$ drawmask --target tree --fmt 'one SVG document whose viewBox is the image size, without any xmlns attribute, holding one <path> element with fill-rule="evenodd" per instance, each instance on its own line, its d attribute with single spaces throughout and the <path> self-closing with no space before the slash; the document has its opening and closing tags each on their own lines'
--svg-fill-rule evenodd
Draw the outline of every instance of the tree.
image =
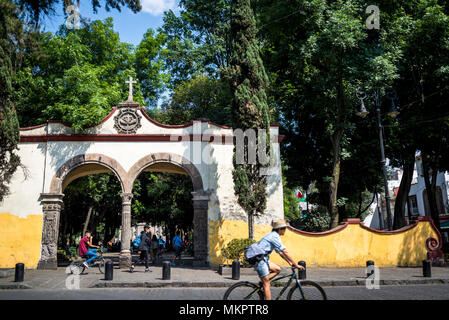
<svg viewBox="0 0 449 320">
<path fill-rule="evenodd" d="M 41 34 L 39 41 L 40 52 L 34 54 L 24 62 L 22 69 L 17 73 L 14 80 L 16 105 L 21 126 L 30 126 L 40 124 L 48 120 L 61 120 L 70 124 L 78 131 L 82 131 L 84 127 L 94 125 L 101 121 L 110 111 L 112 107 L 125 100 L 128 95 L 127 88 L 124 84 L 129 76 L 137 76 L 132 64 L 133 60 L 132 48 L 129 44 L 121 43 L 117 34 L 113 30 L 113 22 L 110 17 L 102 21 L 96 21 L 78 30 L 68 30 L 63 26 L 56 36 L 50 33 Z M 140 85 L 137 83 L 133 100 L 143 104 L 144 100 L 140 92 Z"/>
<path fill-rule="evenodd" d="M 50 15 L 56 12 L 55 7 L 62 1 L 58 0 L 47 0 L 43 1 L 27 0 L 13 0 L 20 8 L 28 13 L 30 20 L 34 22 L 35 27 L 37 27 L 43 15 Z M 111 8 L 114 9 L 121 10 L 121 7 L 125 6 L 132 10 L 135 13 L 139 12 L 141 8 L 140 0 L 105 0 L 105 9 L 109 12 Z M 92 8 L 95 13 L 97 13 L 98 8 L 101 8 L 100 0 L 91 0 Z M 74 3 L 74 1 L 68 0 L 62 0 L 63 8 L 65 13 L 66 7 Z M 80 2 L 81 1 L 77 0 L 76 3 L 79 8 Z"/>
<path fill-rule="evenodd" d="M 286 164 L 297 175 L 300 168 L 305 176 L 296 178 L 304 181 L 299 185 L 306 185 L 315 180 L 322 194 L 316 196 L 321 204 L 327 196 L 327 204 L 331 217 L 330 228 L 336 227 L 340 219 L 338 207 L 343 206 L 346 200 L 341 194 L 339 188 L 341 181 L 346 176 L 342 171 L 345 161 L 351 158 L 355 148 L 351 146 L 353 138 L 357 136 L 357 125 L 361 120 L 355 116 L 360 102 L 355 98 L 357 88 L 363 84 L 363 88 L 366 92 L 376 88 L 382 92 L 397 76 L 394 63 L 396 56 L 379 45 L 376 39 L 380 35 L 368 33 L 365 27 L 365 10 L 369 3 L 362 1 L 303 1 L 282 5 L 278 2 L 261 9 L 261 22 L 265 27 L 261 33 L 266 40 L 264 55 L 270 74 L 275 74 L 271 88 L 281 115 L 281 122 L 287 129 L 288 156 Z M 362 189 L 354 193 L 358 194 L 366 189 L 361 184 Z M 329 189 L 325 193 L 325 185 Z M 372 154 L 365 154 L 366 158 Z"/>
<path fill-rule="evenodd" d="M 439 215 L 436 204 L 435 187 L 437 171 L 447 171 L 448 150 L 446 141 L 448 134 L 447 98 L 449 91 L 449 49 L 447 45 L 449 37 L 449 17 L 447 13 L 449 8 L 447 2 L 430 1 L 411 1 L 392 8 L 390 16 L 385 20 L 390 31 L 385 39 L 384 44 L 401 55 L 398 64 L 400 78 L 396 82 L 399 99 L 402 105 L 398 127 L 390 137 L 399 141 L 399 148 L 393 149 L 393 155 L 404 167 L 403 183 L 401 182 L 395 207 L 395 219 L 396 227 L 403 225 L 404 210 L 413 171 L 413 164 L 415 160 L 415 154 L 417 150 L 421 152 L 424 175 L 431 216 L 437 226 L 439 226 Z"/>
<path fill-rule="evenodd" d="M 196 74 L 207 74 L 210 78 L 215 79 L 221 78 L 225 69 L 229 65 L 230 49 L 230 16 L 231 0 L 206 1 L 202 0 L 182 0 L 178 3 L 182 9 L 178 17 L 171 10 L 165 13 L 163 26 L 159 31 L 167 35 L 167 42 L 166 51 L 164 51 L 164 59 L 167 67 L 171 75 L 171 88 L 175 87 L 180 81 L 184 81 Z"/>
<path fill-rule="evenodd" d="M 134 196 L 132 205 L 133 221 L 142 221 L 149 222 L 156 225 L 162 225 L 166 230 L 166 234 L 174 235 L 177 230 L 182 230 L 188 233 L 193 227 L 193 203 L 191 195 L 193 188 L 191 179 L 188 175 L 174 174 L 173 173 L 143 172 L 136 180 L 133 187 Z"/>
<path fill-rule="evenodd" d="M 14 173 L 20 164 L 20 158 L 16 152 L 20 136 L 19 133 L 19 124 L 17 114 L 17 110 L 13 96 L 13 79 L 16 73 L 21 67 L 22 61 L 26 54 L 25 47 L 32 45 L 34 33 L 32 29 L 26 30 L 30 27 L 21 20 L 21 13 L 17 8 L 14 3 L 8 0 L 0 2 L 0 203 L 9 191 L 8 185 Z"/>
<path fill-rule="evenodd" d="M 159 33 L 155 35 L 154 31 L 150 27 L 144 35 L 142 40 L 137 47 L 135 53 L 135 59 L 134 68 L 136 71 L 136 75 L 140 82 L 143 96 L 148 104 L 155 104 L 160 96 L 163 92 L 170 80 L 170 75 L 163 72 L 164 64 L 162 58 L 162 56 L 166 50 L 162 48 L 166 41 L 167 36 L 163 33 Z"/>
<path fill-rule="evenodd" d="M 190 79 L 180 82 L 173 90 L 169 98 L 162 103 L 161 108 L 153 108 L 149 110 L 150 115 L 156 120 L 165 124 L 183 124 L 195 119 L 202 118 L 206 118 L 215 123 L 223 125 L 231 125 L 231 115 L 229 103 L 230 97 L 230 93 L 229 84 L 221 80 L 210 79 L 206 74 L 198 74 Z"/>
<path fill-rule="evenodd" d="M 261 170 L 264 164 L 258 151 L 261 142 L 267 144 L 270 140 L 269 131 L 270 125 L 267 99 L 265 91 L 268 85 L 268 80 L 259 51 L 254 15 L 249 0 L 237 0 L 232 2 L 231 15 L 231 51 L 228 74 L 232 95 L 232 121 L 234 129 L 240 129 L 244 132 L 248 130 L 255 130 L 257 145 L 252 144 L 245 139 L 243 152 L 244 156 L 243 163 L 237 163 L 236 147 L 234 150 L 234 168 L 233 172 L 234 188 L 238 203 L 248 215 L 249 238 L 254 239 L 254 215 L 264 213 L 266 205 L 266 177 Z M 249 162 L 249 152 L 257 152 L 258 156 L 254 164 Z M 266 137 L 260 136 L 259 129 L 265 130 Z"/>
</svg>

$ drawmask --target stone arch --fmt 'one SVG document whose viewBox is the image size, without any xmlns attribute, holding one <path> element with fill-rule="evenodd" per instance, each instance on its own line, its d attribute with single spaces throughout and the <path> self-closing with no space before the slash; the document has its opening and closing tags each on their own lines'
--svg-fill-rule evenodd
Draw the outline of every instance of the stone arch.
<svg viewBox="0 0 449 320">
<path fill-rule="evenodd" d="M 143 171 L 150 166 L 160 163 L 166 163 L 174 165 L 184 170 L 191 178 L 193 186 L 193 190 L 192 194 L 193 198 L 194 218 L 193 222 L 194 228 L 194 257 L 193 266 L 209 266 L 208 231 L 208 206 L 210 193 L 204 190 L 203 180 L 199 171 L 192 163 L 180 155 L 168 153 L 155 153 L 146 156 L 137 161 L 128 172 L 128 184 L 127 189 L 132 191 L 132 186 L 135 180 L 139 175 Z"/>
<path fill-rule="evenodd" d="M 49 193 L 45 193 L 41 194 L 40 199 L 43 211 L 43 226 L 42 237 L 41 254 L 38 266 L 39 269 L 57 269 L 57 248 L 59 228 L 60 214 L 62 208 L 64 193 L 63 195 L 64 184 L 67 185 L 70 181 L 87 174 L 91 172 L 97 173 L 111 171 L 114 173 L 120 182 L 123 192 L 122 196 L 127 195 L 126 191 L 127 181 L 127 173 L 117 161 L 109 157 L 102 154 L 82 154 L 74 157 L 65 162 L 56 172 L 52 179 L 50 186 Z M 84 172 L 80 171 L 76 172 L 77 168 L 80 168 L 85 165 L 94 165 Z"/>
<path fill-rule="evenodd" d="M 99 165 L 108 169 L 114 173 L 120 182 L 123 192 L 128 192 L 128 190 L 126 189 L 128 177 L 126 172 L 120 164 L 114 159 L 102 154 L 84 154 L 78 155 L 70 159 L 63 164 L 56 172 L 51 181 L 49 193 L 54 194 L 62 194 L 64 182 L 65 180 L 70 174 L 74 170 L 84 165 L 93 164 Z"/>
<path fill-rule="evenodd" d="M 199 192 L 203 191 L 203 183 L 201 175 L 196 167 L 189 161 L 185 158 L 180 155 L 168 153 L 155 153 L 146 156 L 142 158 L 132 166 L 128 173 L 128 182 L 130 185 L 126 187 L 130 190 L 132 190 L 132 186 L 135 180 L 140 174 L 145 169 L 155 164 L 160 163 L 167 163 L 172 164 L 184 170 L 191 178 L 194 190 L 194 192 Z"/>
</svg>

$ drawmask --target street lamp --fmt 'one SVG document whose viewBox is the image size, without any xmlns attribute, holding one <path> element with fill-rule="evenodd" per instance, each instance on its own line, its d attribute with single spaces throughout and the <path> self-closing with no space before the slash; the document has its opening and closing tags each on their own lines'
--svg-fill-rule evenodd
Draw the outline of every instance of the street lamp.
<svg viewBox="0 0 449 320">
<path fill-rule="evenodd" d="M 392 219 L 390 204 L 390 200 L 388 188 L 387 173 L 385 155 L 384 149 L 383 132 L 382 128 L 380 108 L 381 104 L 381 98 L 379 93 L 376 89 L 373 94 L 368 97 L 375 99 L 374 102 L 376 107 L 378 127 L 379 131 L 379 135 L 381 155 L 381 159 L 385 191 L 385 195 L 387 212 L 387 222 L 388 230 L 392 230 Z M 360 89 L 357 89 L 356 96 L 361 102 L 361 110 L 356 114 L 364 119 L 369 113 L 364 105 L 364 101 L 368 96 L 365 92 Z M 397 98 L 397 94 L 393 91 L 391 91 L 385 96 L 392 101 L 390 110 L 388 113 L 388 115 L 394 118 L 399 114 L 398 109 L 394 103 Z"/>
</svg>

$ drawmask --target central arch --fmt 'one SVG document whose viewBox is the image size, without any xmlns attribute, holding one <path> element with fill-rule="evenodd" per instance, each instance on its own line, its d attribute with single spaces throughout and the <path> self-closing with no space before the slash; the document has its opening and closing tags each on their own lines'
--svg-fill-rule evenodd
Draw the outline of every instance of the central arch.
<svg viewBox="0 0 449 320">
<path fill-rule="evenodd" d="M 184 172 L 191 177 L 194 191 L 192 193 L 193 198 L 194 218 L 193 222 L 194 228 L 194 257 L 193 266 L 209 266 L 208 247 L 208 212 L 209 192 L 205 192 L 203 181 L 200 173 L 196 167 L 189 161 L 185 158 L 179 155 L 170 153 L 154 153 L 143 157 L 129 170 L 127 180 L 128 183 L 127 190 L 131 190 L 135 180 L 146 168 L 158 166 L 164 172 L 164 163 L 166 169 L 172 166 L 181 170 L 173 172 L 182 173 Z"/>
</svg>

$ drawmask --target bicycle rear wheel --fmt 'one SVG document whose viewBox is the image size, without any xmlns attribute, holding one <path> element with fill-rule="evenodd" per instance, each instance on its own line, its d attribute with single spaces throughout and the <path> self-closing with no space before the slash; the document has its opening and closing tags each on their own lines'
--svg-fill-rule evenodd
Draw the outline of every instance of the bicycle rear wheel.
<svg viewBox="0 0 449 320">
<path fill-rule="evenodd" d="M 104 274 L 105 270 L 105 262 L 104 258 L 100 258 L 97 262 L 100 273 Z"/>
<path fill-rule="evenodd" d="M 325 292 L 320 285 L 312 281 L 301 281 L 302 294 L 298 285 L 294 286 L 289 292 L 287 298 L 289 300 L 328 300 Z"/>
<path fill-rule="evenodd" d="M 259 287 L 253 283 L 247 282 L 238 282 L 230 287 L 225 293 L 223 300 L 263 300 L 264 296 Z"/>
</svg>

